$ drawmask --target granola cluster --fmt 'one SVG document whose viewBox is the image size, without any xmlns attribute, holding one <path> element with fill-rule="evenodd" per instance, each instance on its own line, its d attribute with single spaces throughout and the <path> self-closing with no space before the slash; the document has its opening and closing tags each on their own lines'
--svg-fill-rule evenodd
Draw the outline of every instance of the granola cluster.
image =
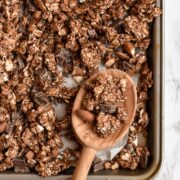
<svg viewBox="0 0 180 180">
<path fill-rule="evenodd" d="M 113 161 L 109 162 L 105 162 L 104 164 L 104 168 L 107 169 L 115 170 L 119 168 L 120 167 L 127 168 L 133 170 L 134 170 L 138 167 L 143 168 L 143 169 L 147 167 L 147 164 L 149 155 L 150 155 L 148 150 L 147 147 L 143 146 L 136 146 L 136 147 L 132 144 L 127 144 L 125 148 L 123 148 L 119 154 L 116 157 Z"/>
<path fill-rule="evenodd" d="M 63 147 L 62 132 L 71 127 L 71 111 L 75 96 L 82 82 L 99 70 L 102 65 L 108 68 L 115 68 L 120 69 L 126 72 L 131 76 L 140 73 L 138 89 L 138 105 L 135 119 L 132 125 L 133 130 L 129 132 L 128 144 L 133 144 L 133 152 L 136 152 L 138 145 L 134 142 L 139 132 L 147 135 L 146 131 L 149 119 L 146 109 L 146 104 L 148 97 L 147 91 L 152 85 L 152 72 L 148 65 L 147 53 L 147 49 L 151 41 L 150 32 L 150 25 L 154 18 L 160 15 L 161 11 L 155 4 L 155 0 L 54 0 L 0 0 L 0 110 L 1 114 L 0 121 L 0 172 L 14 167 L 15 172 L 27 172 L 34 170 L 42 176 L 46 176 L 55 175 L 72 165 L 70 160 L 75 153 L 68 149 L 60 151 Z M 141 164 L 141 161 L 147 161 L 148 151 L 146 147 L 142 147 L 139 154 L 141 160 L 135 160 L 126 147 L 119 154 L 115 161 L 114 167 L 121 167 L 134 169 Z M 64 103 L 66 106 L 66 114 L 59 118 L 55 111 L 55 106 L 59 103 Z M 66 80 L 70 77 L 74 79 L 77 87 L 67 86 Z M 90 100 L 87 105 L 89 110 L 94 109 L 96 101 Z M 101 102 L 114 100 L 104 94 Z M 123 159 L 124 153 L 128 153 L 130 157 L 128 160 Z M 102 124 L 101 120 L 104 115 L 102 112 L 99 117 L 100 127 Z M 134 161 L 138 164 L 133 168 L 131 166 Z M 122 116 L 122 110 L 118 110 L 121 118 Z M 97 93 L 102 89 L 96 89 Z M 142 153 L 147 155 L 141 156 Z"/>
<path fill-rule="evenodd" d="M 86 110 L 90 112 L 95 115 L 95 122 L 94 122 L 96 130 L 100 137 L 106 137 L 111 134 L 116 132 L 119 128 L 121 125 L 121 123 L 125 122 L 128 118 L 127 112 L 126 111 L 125 102 L 127 99 L 126 93 L 127 79 L 120 79 L 116 78 L 111 75 L 107 74 L 101 74 L 95 79 L 89 82 L 85 82 L 85 87 L 87 90 L 87 92 L 84 97 L 82 101 L 82 109 Z M 89 112 L 86 112 L 84 119 L 88 117 Z"/>
</svg>

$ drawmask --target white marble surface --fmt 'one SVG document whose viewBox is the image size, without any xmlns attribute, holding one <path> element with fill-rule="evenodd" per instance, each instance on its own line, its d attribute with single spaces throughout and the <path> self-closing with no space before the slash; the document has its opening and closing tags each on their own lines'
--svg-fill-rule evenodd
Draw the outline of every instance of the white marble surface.
<svg viewBox="0 0 180 180">
<path fill-rule="evenodd" d="M 161 169 L 159 175 L 154 180 L 180 180 L 180 13 L 180 0 L 175 0 L 171 1 L 169 0 L 165 0 L 165 29 L 165 109 L 164 140 L 164 161 Z"/>
</svg>

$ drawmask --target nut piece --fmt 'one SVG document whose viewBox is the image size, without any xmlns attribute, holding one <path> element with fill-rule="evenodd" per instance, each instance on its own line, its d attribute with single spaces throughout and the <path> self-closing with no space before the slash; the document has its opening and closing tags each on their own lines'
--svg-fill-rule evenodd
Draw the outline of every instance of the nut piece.
<svg viewBox="0 0 180 180">
<path fill-rule="evenodd" d="M 111 167 L 111 163 L 109 162 L 105 162 L 104 167 L 106 169 L 110 169 Z"/>
<path fill-rule="evenodd" d="M 41 11 L 36 11 L 33 13 L 33 17 L 38 20 L 41 18 L 41 13 L 42 15 Z"/>
<path fill-rule="evenodd" d="M 108 53 L 108 54 L 105 59 L 105 66 L 108 68 L 112 66 L 116 61 L 114 54 L 112 52 Z"/>
<path fill-rule="evenodd" d="M 34 153 L 32 151 L 28 151 L 26 154 L 27 161 L 29 161 L 33 159 L 34 157 Z"/>
<path fill-rule="evenodd" d="M 124 46 L 124 49 L 129 55 L 134 56 L 135 54 L 135 49 L 132 43 L 128 42 L 125 42 L 123 48 Z"/>
<path fill-rule="evenodd" d="M 105 65 L 107 68 L 112 66 L 115 62 L 116 61 L 115 58 L 110 58 L 112 59 L 107 59 L 105 63 Z"/>
<path fill-rule="evenodd" d="M 2 121 L 4 122 L 0 122 L 0 133 L 3 133 L 6 129 L 6 127 L 7 121 Z"/>
<path fill-rule="evenodd" d="M 114 170 L 118 169 L 119 168 L 119 164 L 116 162 L 112 164 L 111 169 Z"/>
<path fill-rule="evenodd" d="M 91 122 L 95 120 L 95 118 L 94 114 L 93 114 L 90 112 L 86 110 L 78 109 L 77 111 L 76 109 L 76 113 L 78 117 L 84 121 L 89 122 Z"/>
<path fill-rule="evenodd" d="M 74 76 L 83 76 L 84 74 L 83 68 L 82 70 L 80 67 L 76 66 L 74 66 L 72 74 Z"/>
<path fill-rule="evenodd" d="M 5 65 L 5 70 L 9 72 L 10 71 L 13 69 L 13 62 L 10 60 L 6 60 Z"/>
<path fill-rule="evenodd" d="M 78 83 L 82 82 L 84 78 L 83 77 L 84 73 L 83 69 L 79 68 L 81 67 L 75 66 L 74 66 L 72 74 L 72 76 L 75 82 Z"/>
<path fill-rule="evenodd" d="M 77 83 L 81 83 L 83 80 L 83 76 L 73 76 L 74 81 Z"/>
</svg>

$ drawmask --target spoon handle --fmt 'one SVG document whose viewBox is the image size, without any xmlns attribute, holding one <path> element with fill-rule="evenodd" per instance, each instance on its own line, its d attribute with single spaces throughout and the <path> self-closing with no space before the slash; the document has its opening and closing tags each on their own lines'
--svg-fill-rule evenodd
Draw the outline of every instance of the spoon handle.
<svg viewBox="0 0 180 180">
<path fill-rule="evenodd" d="M 93 160 L 95 156 L 96 152 L 97 151 L 89 147 L 85 146 L 84 146 L 81 153 L 80 157 L 77 163 L 77 165 L 74 171 L 72 178 L 72 180 L 86 180 L 86 178 L 88 174 L 90 168 Z"/>
</svg>

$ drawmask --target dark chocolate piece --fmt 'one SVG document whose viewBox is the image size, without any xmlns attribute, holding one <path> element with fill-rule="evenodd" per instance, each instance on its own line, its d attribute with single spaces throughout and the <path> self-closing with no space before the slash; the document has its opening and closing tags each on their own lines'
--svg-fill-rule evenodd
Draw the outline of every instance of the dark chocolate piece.
<svg viewBox="0 0 180 180">
<path fill-rule="evenodd" d="M 25 173 L 30 172 L 30 171 L 25 161 L 25 160 L 15 158 L 14 163 L 14 171 L 17 173 Z"/>
<path fill-rule="evenodd" d="M 104 169 L 104 161 L 103 161 L 96 163 L 93 168 L 93 171 L 96 172 L 100 170 Z"/>
<path fill-rule="evenodd" d="M 112 114 L 116 112 L 117 108 L 117 106 L 116 105 L 108 104 L 100 104 L 100 108 L 102 112 Z"/>
<path fill-rule="evenodd" d="M 144 169 L 147 168 L 148 159 L 148 155 L 144 153 L 142 153 L 140 157 L 140 167 Z"/>
</svg>

